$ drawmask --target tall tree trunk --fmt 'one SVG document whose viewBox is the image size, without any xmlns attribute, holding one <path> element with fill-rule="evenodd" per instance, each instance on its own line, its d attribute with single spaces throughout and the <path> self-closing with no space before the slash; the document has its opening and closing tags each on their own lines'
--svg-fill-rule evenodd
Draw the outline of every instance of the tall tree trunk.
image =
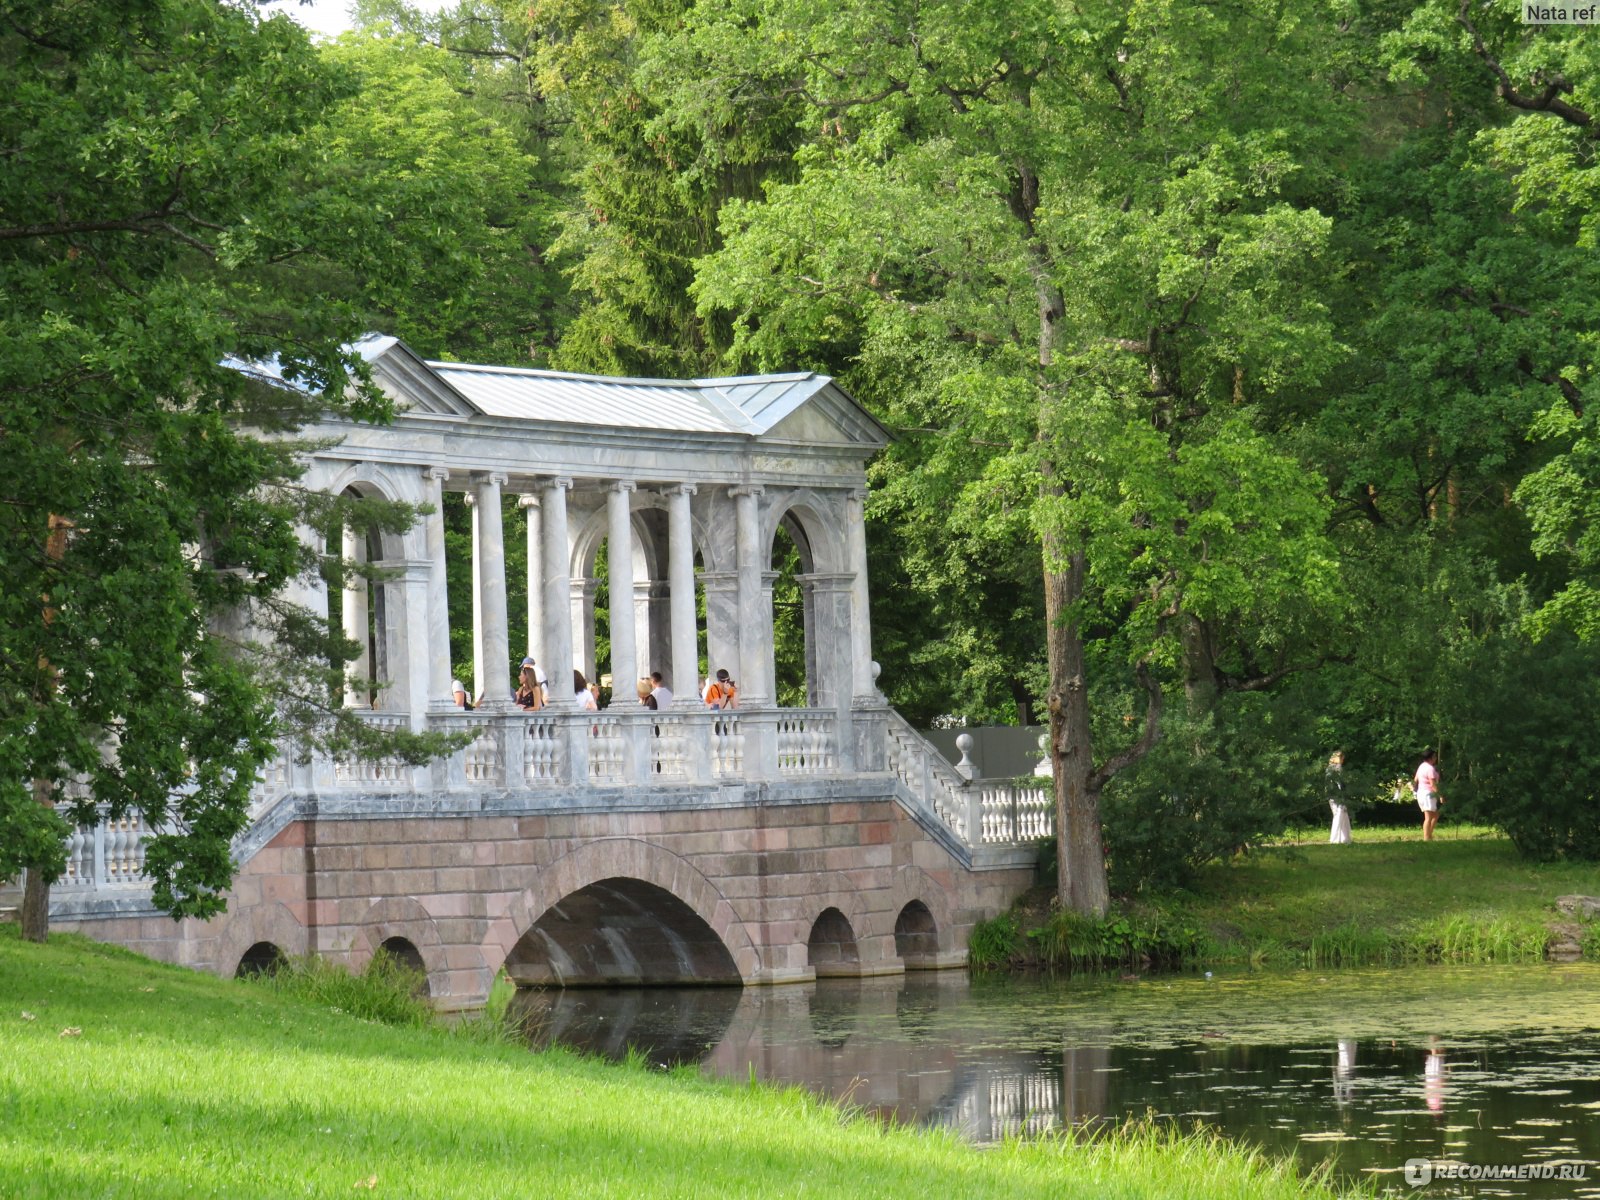
<svg viewBox="0 0 1600 1200">
<path fill-rule="evenodd" d="M 32 863 L 27 865 L 21 914 L 21 936 L 26 940 L 42 944 L 48 936 L 50 882 L 40 869 L 40 864 Z M 48 518 L 45 556 L 49 562 L 58 562 L 64 558 L 71 521 L 52 512 Z M 49 660 L 41 654 L 37 687 L 40 694 L 35 696 L 36 705 L 45 705 L 56 688 L 57 672 Z M 34 801 L 45 807 L 54 807 L 53 788 L 49 780 L 37 778 L 33 781 Z M 43 622 L 47 627 L 53 623 L 56 611 L 45 594 L 42 614 Z"/>
<path fill-rule="evenodd" d="M 1067 615 L 1083 593 L 1087 566 L 1085 553 L 1079 547 L 1065 556 L 1065 570 L 1054 569 L 1063 559 L 1058 539 L 1047 537 L 1045 579 L 1048 660 L 1050 671 L 1051 752 L 1056 804 L 1058 859 L 1058 896 L 1061 906 L 1084 914 L 1103 915 L 1110 904 L 1099 805 L 1099 785 L 1094 772 L 1083 642 L 1076 622 Z"/>
<path fill-rule="evenodd" d="M 24 892 L 20 915 L 20 932 L 23 939 L 37 943 L 45 942 L 48 934 L 49 920 L 49 883 L 37 865 L 30 865 L 25 872 Z M 46 807 L 54 807 L 50 781 L 36 778 L 33 782 L 34 800 Z"/>
</svg>

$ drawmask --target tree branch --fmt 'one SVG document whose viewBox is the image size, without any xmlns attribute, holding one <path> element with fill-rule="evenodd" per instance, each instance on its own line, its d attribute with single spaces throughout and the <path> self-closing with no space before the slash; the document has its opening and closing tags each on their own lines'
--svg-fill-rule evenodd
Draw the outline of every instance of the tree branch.
<svg viewBox="0 0 1600 1200">
<path fill-rule="evenodd" d="M 1144 727 L 1139 738 L 1131 747 L 1109 759 L 1091 774 L 1088 786 L 1090 792 L 1099 793 L 1114 775 L 1139 761 L 1155 747 L 1161 737 L 1160 718 L 1163 710 L 1164 696 L 1159 682 L 1152 675 L 1147 661 L 1141 660 L 1135 668 L 1136 675 L 1149 696 L 1145 717 Z"/>
<path fill-rule="evenodd" d="M 1497 78 L 1495 93 L 1512 107 L 1528 111 L 1548 112 L 1573 125 L 1587 129 L 1593 125 L 1593 118 L 1591 114 L 1559 98 L 1563 94 L 1572 94 L 1574 86 L 1560 74 L 1555 75 L 1537 98 L 1530 97 L 1518 92 L 1505 69 L 1489 51 L 1469 16 L 1471 0 L 1461 0 L 1457 20 L 1471 35 L 1474 51 Z"/>
</svg>

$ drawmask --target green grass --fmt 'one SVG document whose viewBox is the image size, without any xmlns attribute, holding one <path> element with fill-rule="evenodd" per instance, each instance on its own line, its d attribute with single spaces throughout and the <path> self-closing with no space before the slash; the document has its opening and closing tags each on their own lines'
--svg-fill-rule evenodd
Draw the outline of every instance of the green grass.
<svg viewBox="0 0 1600 1200">
<path fill-rule="evenodd" d="M 1083 1144 L 1063 1139 L 977 1151 L 945 1133 L 883 1127 L 795 1089 L 729 1085 L 688 1071 L 660 1072 L 640 1063 L 619 1066 L 421 1027 L 386 1025 L 286 988 L 220 980 L 61 934 L 42 947 L 21 943 L 11 927 L 0 927 L 0 1191 L 7 1197 L 259 1197 L 314 1196 L 492 1197 L 948 1196 L 1310 1198 L 1332 1194 L 1276 1161 L 1209 1141 L 1136 1130 Z"/>
<path fill-rule="evenodd" d="M 976 924 L 969 939 L 969 959 L 975 967 L 1081 971 L 1228 965 L 1324 967 L 1421 963 L 1524 963 L 1544 960 L 1552 922 L 1575 920 L 1553 908 L 1554 898 L 1568 894 L 1600 895 L 1600 863 L 1535 864 L 1521 859 L 1503 836 L 1485 827 L 1441 827 L 1434 842 L 1423 843 L 1419 832 L 1377 828 L 1356 831 L 1354 845 L 1327 845 L 1325 831 L 1307 831 L 1239 859 L 1207 867 L 1191 891 L 1146 897 L 1096 920 L 1053 910 L 1051 889 L 1034 889 L 996 919 Z M 1600 960 L 1599 921 L 1585 925 L 1579 939 L 1586 959 Z"/>
<path fill-rule="evenodd" d="M 1551 905 L 1556 896 L 1574 893 L 1600 895 L 1600 864 L 1534 864 L 1520 858 L 1507 840 L 1486 829 L 1442 827 L 1434 843 L 1423 843 L 1418 832 L 1358 829 L 1354 845 L 1332 846 L 1321 840 L 1279 843 L 1232 863 L 1207 867 L 1192 892 L 1163 902 L 1177 907 L 1211 939 L 1207 960 L 1320 966 L 1435 961 L 1478 962 L 1536 961 L 1544 957 L 1549 922 L 1562 918 Z"/>
</svg>

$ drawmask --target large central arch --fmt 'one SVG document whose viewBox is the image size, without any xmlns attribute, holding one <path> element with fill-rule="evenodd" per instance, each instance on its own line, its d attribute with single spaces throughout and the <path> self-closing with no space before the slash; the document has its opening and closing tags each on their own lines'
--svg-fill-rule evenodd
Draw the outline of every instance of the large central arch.
<svg viewBox="0 0 1600 1200">
<path fill-rule="evenodd" d="M 755 978 L 760 964 L 753 940 L 729 901 L 688 861 L 642 839 L 613 838 L 585 844 L 541 871 L 534 885 L 522 894 L 491 931 L 484 948 L 486 961 L 499 957 L 512 981 L 524 986 L 591 986 L 688 984 L 736 984 Z"/>
</svg>

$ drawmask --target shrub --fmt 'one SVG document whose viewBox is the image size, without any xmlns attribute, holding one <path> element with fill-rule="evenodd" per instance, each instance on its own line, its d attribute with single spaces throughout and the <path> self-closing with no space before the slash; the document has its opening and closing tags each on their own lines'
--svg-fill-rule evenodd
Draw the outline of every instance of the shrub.
<svg viewBox="0 0 1600 1200">
<path fill-rule="evenodd" d="M 1322 751 L 1281 727 L 1294 723 L 1276 721 L 1272 700 L 1253 694 L 1220 697 L 1211 713 L 1197 714 L 1178 709 L 1167 714 L 1162 741 L 1140 763 L 1114 778 L 1101 797 L 1111 890 L 1122 896 L 1185 886 L 1203 864 L 1282 832 L 1294 818 L 1327 812 L 1322 779 Z"/>
<path fill-rule="evenodd" d="M 1600 859 L 1600 715 L 1600 645 L 1586 645 L 1559 631 L 1536 644 L 1513 634 L 1499 634 L 1476 646 L 1463 673 L 1472 685 L 1461 687 L 1455 739 L 1460 746 L 1457 780 L 1445 783 L 1449 816 L 1499 826 L 1523 855 L 1536 860 Z"/>
<path fill-rule="evenodd" d="M 1021 935 L 1017 917 L 1008 911 L 988 921 L 980 921 L 973 928 L 968 938 L 969 964 L 979 968 L 991 968 L 1005 965 L 1020 949 Z"/>
<path fill-rule="evenodd" d="M 360 1018 L 397 1026 L 419 1027 L 431 1024 L 435 1013 L 426 998 L 422 974 L 383 950 L 377 952 L 362 975 L 354 975 L 341 966 L 313 954 L 289 960 L 279 971 L 254 976 L 255 986 L 265 986 Z"/>
</svg>

